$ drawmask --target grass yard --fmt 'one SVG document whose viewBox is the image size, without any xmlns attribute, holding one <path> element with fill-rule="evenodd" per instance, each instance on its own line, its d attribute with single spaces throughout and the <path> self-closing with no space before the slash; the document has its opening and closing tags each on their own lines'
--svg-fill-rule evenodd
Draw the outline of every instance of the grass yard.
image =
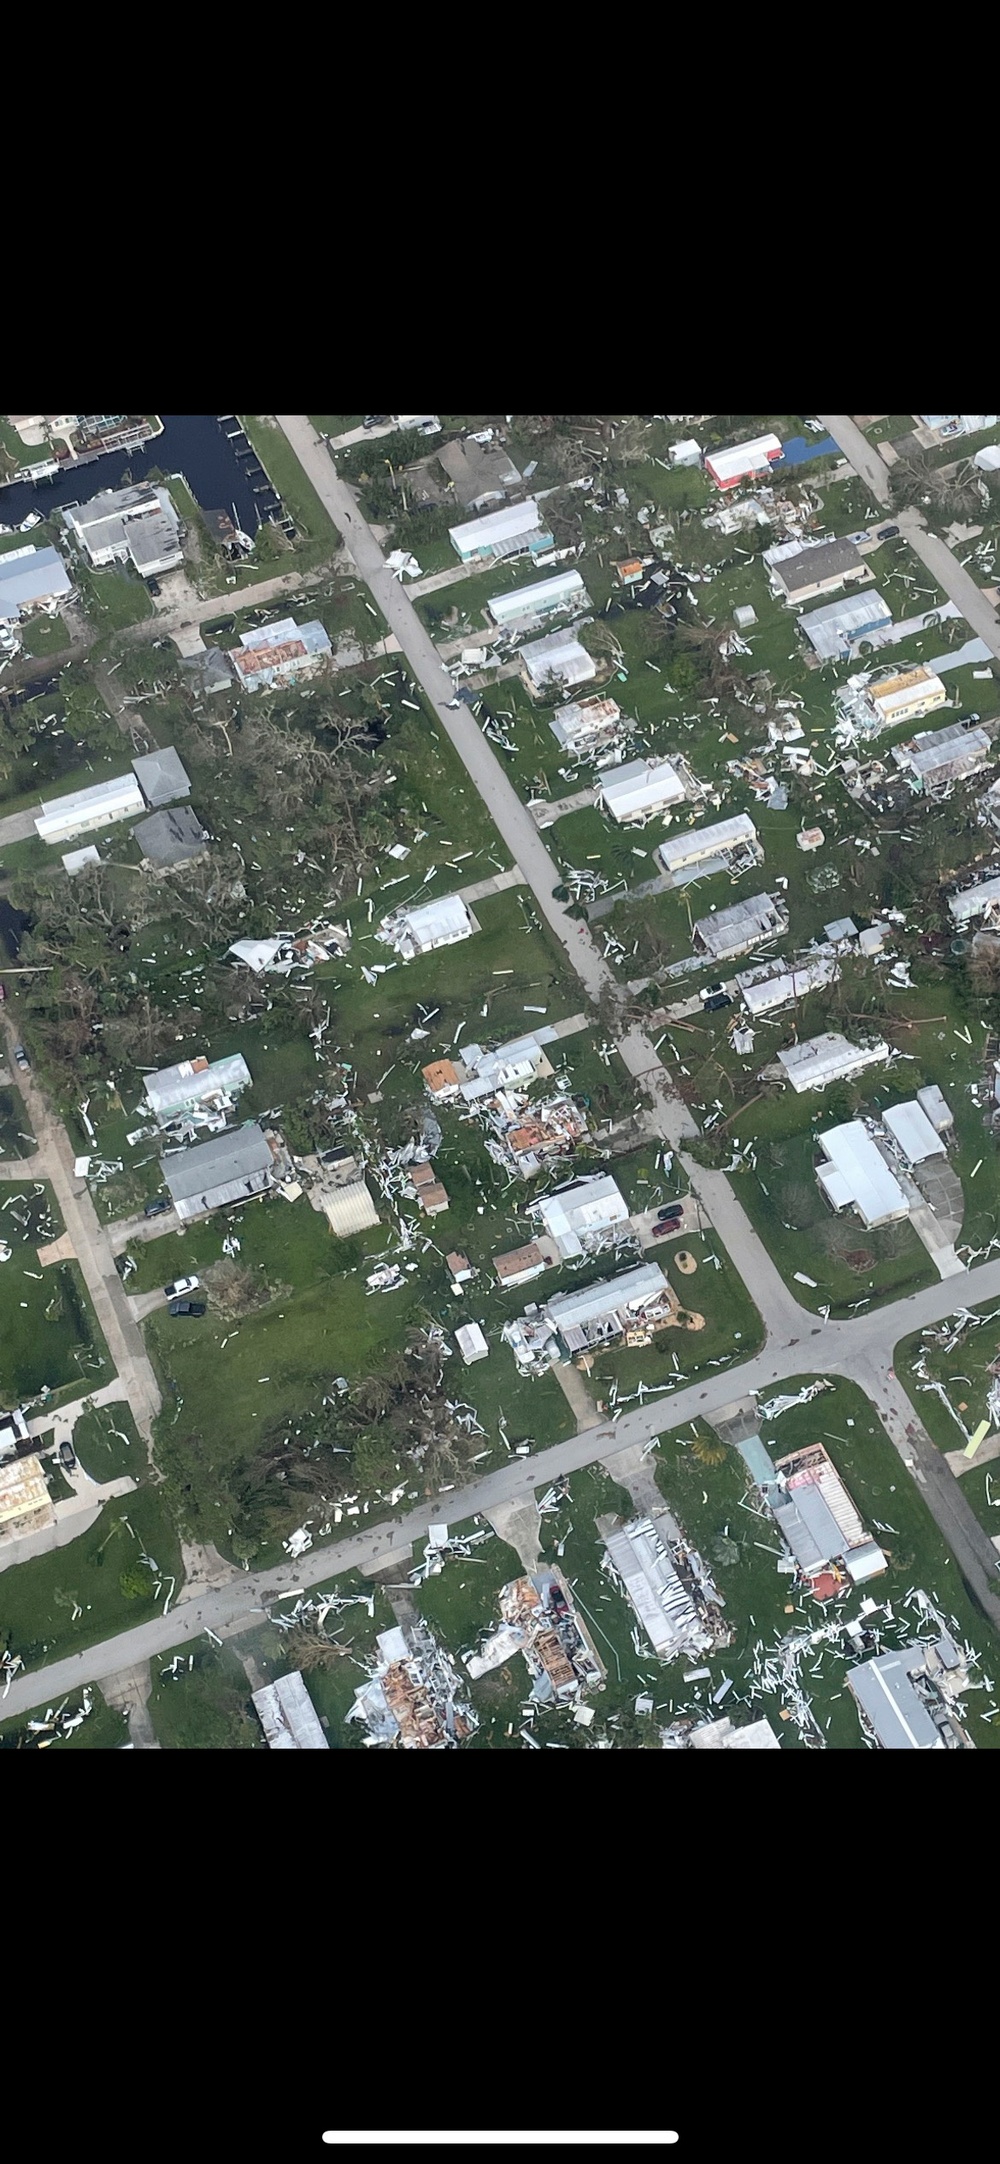
<svg viewBox="0 0 1000 2164">
<path fill-rule="evenodd" d="M 35 658 L 58 654 L 66 650 L 71 644 L 70 634 L 61 615 L 52 616 L 40 614 L 28 618 L 22 625 L 22 637 L 24 651 Z"/>
<path fill-rule="evenodd" d="M 20 1093 L 16 1088 L 0 1089 L 0 1160 L 7 1162 L 19 1161 L 34 1154 L 37 1147 L 36 1138 L 31 1130 L 29 1116 Z"/>
<path fill-rule="evenodd" d="M 127 1716 L 108 1705 L 97 1687 L 92 1685 L 90 1689 L 91 1711 L 78 1727 L 65 1736 L 57 1736 L 45 1746 L 60 1751 L 82 1749 L 110 1750 L 123 1747 L 129 1742 Z M 28 1720 L 43 1720 L 45 1709 L 39 1706 L 32 1714 L 0 1723 L 0 1749 L 36 1749 L 43 1739 L 29 1731 Z M 65 1714 L 70 1717 L 82 1707 L 82 1694 L 73 1694 L 65 1705 Z"/>
<path fill-rule="evenodd" d="M 792 1581 L 776 1571 L 778 1535 L 757 1494 L 735 1448 L 717 1465 L 702 1463 L 692 1445 L 698 1436 L 712 1433 L 700 1423 L 659 1439 L 657 1480 L 667 1502 L 713 1571 L 735 1634 L 733 1645 L 697 1664 L 710 1666 L 710 1678 L 680 1694 L 707 1719 L 716 1717 L 710 1698 L 725 1674 L 735 1679 L 724 1708 L 735 1721 L 764 1715 L 789 1747 L 799 1743 L 794 1722 L 781 1723 L 777 1699 L 759 1694 L 750 1670 L 753 1646 L 760 1639 L 768 1651 L 790 1630 L 815 1629 L 825 1618 L 815 1600 L 791 1589 Z M 827 1447 L 863 1520 L 889 1557 L 890 1571 L 863 1589 L 877 1601 L 898 1602 L 913 1585 L 922 1588 L 982 1656 L 989 1675 L 997 1652 L 996 1637 L 968 1597 L 956 1565 L 914 1483 L 909 1479 L 864 1394 L 851 1381 L 837 1380 L 832 1390 L 761 1425 L 762 1439 L 779 1457 L 818 1439 Z M 822 1670 L 818 1680 L 802 1671 L 828 1749 L 864 1747 L 853 1702 L 844 1688 L 844 1669 L 855 1656 L 826 1648 L 809 1659 Z M 998 1740 L 977 1711 L 983 1694 L 973 1691 L 967 1702 L 967 1726 L 980 1747 L 995 1748 Z M 838 1613 L 855 1613 L 861 1591 L 836 1608 Z M 797 1378 L 781 1386 L 791 1396 L 807 1378 Z M 917 1637 L 917 1616 L 906 1635 Z"/>
<path fill-rule="evenodd" d="M 54 1392 L 67 1383 L 81 1389 L 110 1379 L 111 1365 L 76 1262 L 39 1266 L 35 1249 L 60 1236 L 63 1229 L 51 1191 L 45 1182 L 10 1188 L 5 1181 L 0 1211 L 0 1240 L 10 1245 L 10 1258 L 0 1265 L 0 1391 L 8 1404 L 21 1405 L 34 1399 L 45 1389 Z"/>
<path fill-rule="evenodd" d="M 950 1350 L 939 1341 L 950 1333 L 947 1321 L 901 1340 L 894 1353 L 895 1370 L 930 1437 L 943 1453 L 965 1450 L 967 1440 L 988 1416 L 987 1396 L 993 1379 L 988 1366 L 1000 1356 L 1000 1307 L 995 1303 L 982 1303 L 970 1310 L 978 1322 L 961 1330 Z M 960 1480 L 962 1492 L 991 1539 L 1000 1533 L 1000 1465 L 990 1458 L 964 1460 Z M 947 1396 L 948 1405 L 928 1383 L 940 1384 Z"/>
<path fill-rule="evenodd" d="M 0 1641 L 12 1652 L 20 1654 L 27 1669 L 39 1667 L 146 1622 L 160 1612 L 171 1575 L 179 1588 L 183 1577 L 179 1545 L 170 1514 L 160 1492 L 147 1487 L 105 1504 L 95 1524 L 66 1546 L 8 1568 L 0 1574 Z M 156 1561 L 157 1575 L 141 1560 L 145 1553 Z M 154 1597 L 162 1576 L 165 1594 Z"/>
<path fill-rule="evenodd" d="M 151 1666 L 154 1679 L 147 1706 L 159 1744 L 166 1749 L 234 1750 L 267 1748 L 251 1695 L 251 1688 L 238 1650 L 231 1642 L 218 1648 L 199 1640 L 190 1669 L 187 1655 L 175 1675 L 170 1674 L 170 1656 L 154 1657 Z"/>
<path fill-rule="evenodd" d="M 95 1482 L 104 1483 L 127 1475 L 140 1482 L 147 1473 L 147 1452 L 145 1442 L 139 1434 L 130 1408 L 123 1401 L 114 1401 L 105 1405 L 93 1406 L 79 1415 L 74 1425 L 72 1437 L 73 1447 L 82 1468 Z"/>
<path fill-rule="evenodd" d="M 143 621 L 154 613 L 153 604 L 144 581 L 135 571 L 119 567 L 100 570 L 91 569 L 79 556 L 74 563 L 73 574 L 75 584 L 89 614 L 102 633 L 116 632 L 132 624 Z"/>
<path fill-rule="evenodd" d="M 313 1598 L 329 1592 L 355 1603 L 327 1619 L 326 1631 L 348 1649 L 343 1657 L 309 1669 L 304 1679 L 332 1749 L 363 1749 L 366 1731 L 363 1724 L 345 1719 L 354 1702 L 354 1691 L 365 1681 L 367 1669 L 377 1660 L 377 1636 L 393 1627 L 396 1620 L 386 1595 L 377 1582 L 362 1578 L 358 1572 L 350 1571 L 310 1589 Z M 259 1668 L 269 1681 L 288 1671 L 290 1664 L 290 1645 L 283 1632 L 270 1625 L 254 1635 L 254 1652 Z M 250 1642 L 241 1637 L 242 1648 Z"/>
</svg>

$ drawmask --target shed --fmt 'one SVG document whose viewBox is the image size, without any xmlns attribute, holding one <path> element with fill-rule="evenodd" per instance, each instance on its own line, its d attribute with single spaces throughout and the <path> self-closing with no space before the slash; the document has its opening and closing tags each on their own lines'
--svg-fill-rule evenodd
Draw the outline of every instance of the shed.
<svg viewBox="0 0 1000 2164">
<path fill-rule="evenodd" d="M 489 1356 L 489 1347 L 483 1331 L 477 1323 L 471 1322 L 458 1328 L 455 1333 L 456 1342 L 465 1365 L 470 1365 Z"/>
<path fill-rule="evenodd" d="M 885 1110 L 882 1114 L 883 1123 L 896 1142 L 908 1164 L 920 1163 L 933 1156 L 946 1156 L 946 1147 L 935 1128 L 917 1101 L 911 1100 Z"/>
<path fill-rule="evenodd" d="M 132 767 L 148 806 L 153 810 L 190 795 L 190 779 L 174 747 L 166 747 L 132 760 Z"/>
<path fill-rule="evenodd" d="M 916 1101 L 938 1133 L 943 1132 L 954 1125 L 954 1117 L 939 1087 L 932 1084 L 917 1089 Z"/>
<path fill-rule="evenodd" d="M 682 467 L 692 467 L 701 466 L 702 454 L 701 448 L 695 439 L 685 439 L 671 446 L 668 451 L 668 458 L 671 466 Z"/>
<path fill-rule="evenodd" d="M 132 831 L 144 858 L 157 865 L 168 866 L 185 862 L 198 854 L 208 845 L 209 835 L 192 809 L 186 805 L 158 811 L 138 824 Z"/>
<path fill-rule="evenodd" d="M 541 1273 L 548 1267 L 546 1259 L 537 1243 L 533 1240 L 516 1249 L 493 1257 L 493 1267 L 500 1285 L 505 1288 L 513 1288 Z"/>
</svg>

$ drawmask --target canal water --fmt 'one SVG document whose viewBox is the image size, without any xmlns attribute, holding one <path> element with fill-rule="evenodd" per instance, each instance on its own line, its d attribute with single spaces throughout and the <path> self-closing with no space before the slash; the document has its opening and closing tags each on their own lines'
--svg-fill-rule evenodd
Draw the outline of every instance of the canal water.
<svg viewBox="0 0 1000 2164">
<path fill-rule="evenodd" d="M 246 468 L 252 461 L 240 460 L 215 416 L 162 415 L 163 433 L 132 449 L 114 452 L 36 483 L 17 482 L 0 488 L 0 523 L 16 528 L 34 510 L 46 517 L 64 504 L 87 501 L 99 492 L 120 488 L 127 472 L 135 485 L 143 481 L 151 469 L 182 474 L 201 509 L 230 511 L 235 504 L 241 529 L 255 536 L 260 521 Z"/>
</svg>

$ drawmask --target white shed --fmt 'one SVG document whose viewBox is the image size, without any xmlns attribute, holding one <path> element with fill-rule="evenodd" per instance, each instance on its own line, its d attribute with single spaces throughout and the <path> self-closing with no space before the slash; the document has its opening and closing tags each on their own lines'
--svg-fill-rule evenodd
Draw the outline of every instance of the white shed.
<svg viewBox="0 0 1000 2164">
<path fill-rule="evenodd" d="M 477 1323 L 471 1322 L 458 1328 L 454 1334 L 464 1364 L 468 1365 L 488 1357 L 489 1349 L 485 1335 Z"/>
</svg>

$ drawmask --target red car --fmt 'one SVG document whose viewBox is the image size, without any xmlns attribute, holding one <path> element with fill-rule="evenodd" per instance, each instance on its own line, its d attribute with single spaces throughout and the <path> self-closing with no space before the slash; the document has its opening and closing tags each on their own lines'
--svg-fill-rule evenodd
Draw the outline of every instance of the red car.
<svg viewBox="0 0 1000 2164">
<path fill-rule="evenodd" d="M 652 1228 L 653 1237 L 661 1237 L 671 1234 L 677 1234 L 680 1230 L 680 1220 L 673 1219 L 655 1223 Z"/>
</svg>

